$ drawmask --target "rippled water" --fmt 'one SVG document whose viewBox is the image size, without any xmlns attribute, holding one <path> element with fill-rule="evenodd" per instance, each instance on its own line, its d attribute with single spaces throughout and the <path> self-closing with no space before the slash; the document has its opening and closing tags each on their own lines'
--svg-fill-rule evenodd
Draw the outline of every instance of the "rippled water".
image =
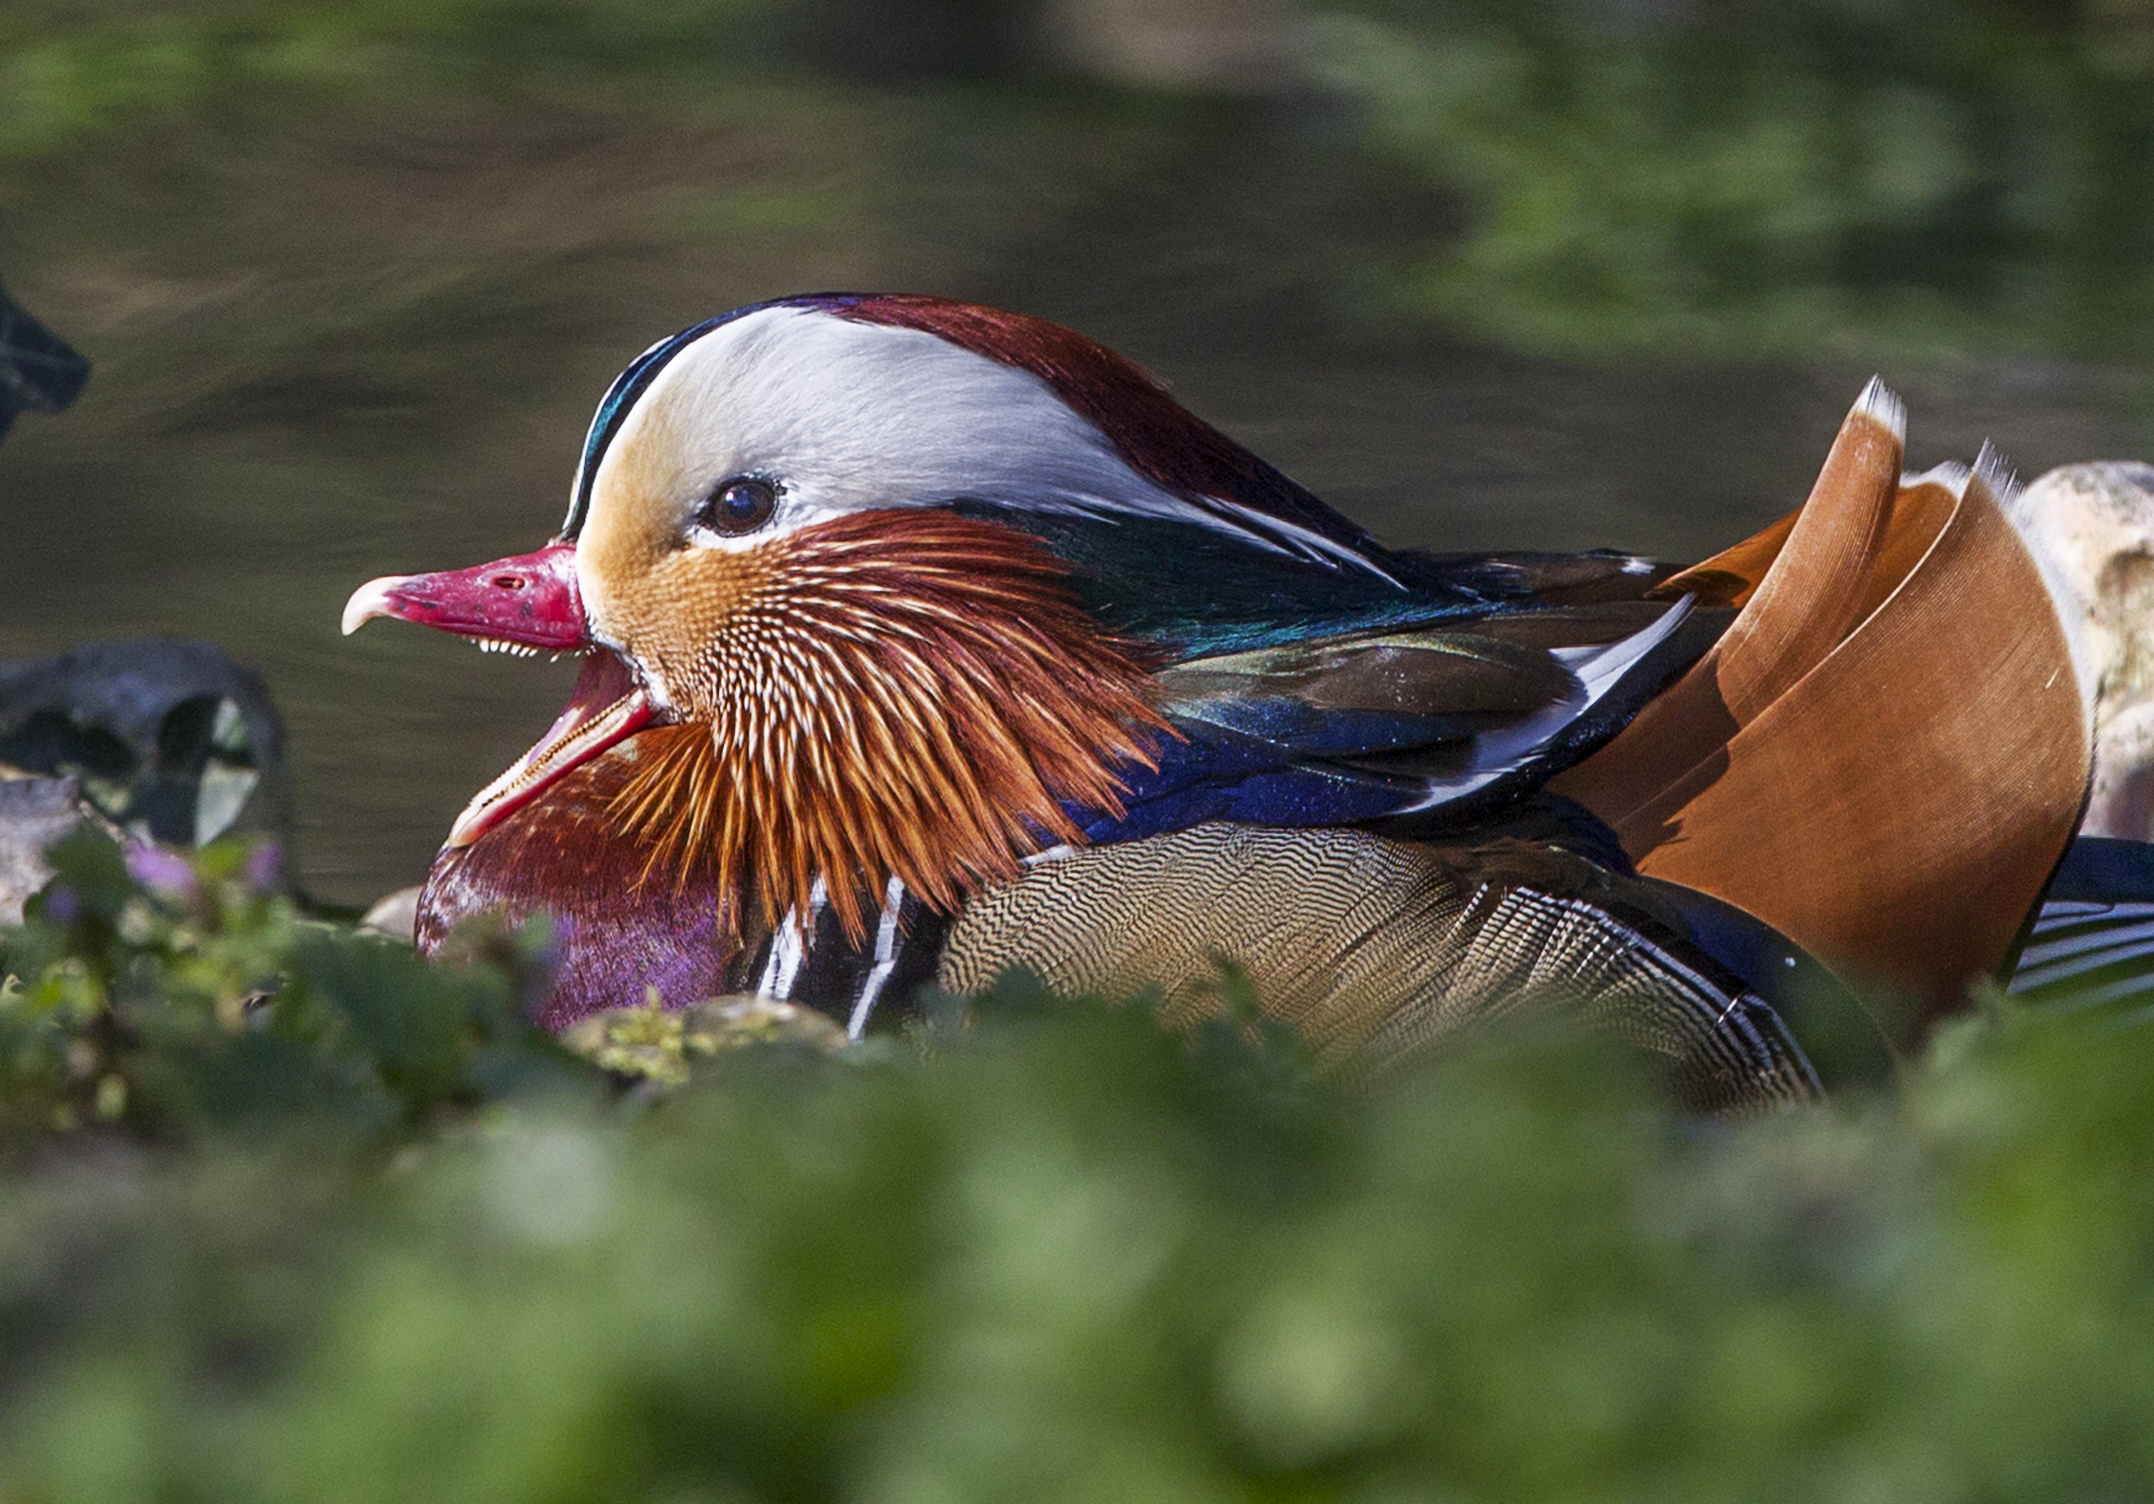
<svg viewBox="0 0 2154 1504">
<path fill-rule="evenodd" d="M 6 548 L 0 655 L 42 654 L 87 637 L 161 632 L 216 640 L 265 673 L 288 719 L 298 784 L 301 872 L 319 894 L 355 902 L 419 878 L 453 811 L 548 724 L 574 669 L 502 659 L 390 622 L 341 639 L 337 611 L 353 586 L 373 575 L 464 565 L 538 546 L 557 524 L 589 409 L 619 366 L 660 335 L 738 302 L 832 286 L 921 289 L 1027 309 L 1083 328 L 1166 376 L 1184 401 L 1393 542 L 1453 548 L 1619 546 L 1682 559 L 1722 546 L 1799 502 L 1843 408 L 1877 363 L 1911 398 L 1915 463 L 1967 457 L 1990 436 L 2029 474 L 2071 459 L 2154 454 L 2138 365 L 1935 353 L 1899 364 L 1855 354 L 1548 357 L 1402 313 L 1380 290 L 1398 246 L 1444 233 L 1458 206 L 1367 165 L 1321 109 L 1182 102 L 1100 119 L 1050 102 L 1013 118 L 969 95 L 897 102 L 839 93 L 684 108 L 662 121 L 596 104 L 573 110 L 494 103 L 136 132 L 53 160 L 29 175 L 0 227 L 0 270 L 19 297 L 98 362 L 75 411 L 22 421 L 0 452 Z"/>
</svg>

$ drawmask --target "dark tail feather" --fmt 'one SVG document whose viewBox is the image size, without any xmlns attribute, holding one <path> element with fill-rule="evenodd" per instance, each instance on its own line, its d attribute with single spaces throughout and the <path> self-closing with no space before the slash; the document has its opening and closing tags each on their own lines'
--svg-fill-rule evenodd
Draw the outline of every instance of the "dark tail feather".
<svg viewBox="0 0 2154 1504">
<path fill-rule="evenodd" d="M 0 288 L 0 434 L 18 411 L 26 409 L 49 412 L 65 409 L 77 396 L 89 377 L 89 363 L 15 303 Z"/>
</svg>

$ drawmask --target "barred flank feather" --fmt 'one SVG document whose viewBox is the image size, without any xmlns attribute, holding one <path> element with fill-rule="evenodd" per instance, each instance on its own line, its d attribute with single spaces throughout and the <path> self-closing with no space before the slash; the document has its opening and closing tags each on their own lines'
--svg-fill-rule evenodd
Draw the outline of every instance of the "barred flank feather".
<svg viewBox="0 0 2154 1504">
<path fill-rule="evenodd" d="M 1120 814 L 1119 766 L 1154 764 L 1151 747 L 1168 726 L 1143 698 L 1151 669 L 1134 646 L 1105 637 L 1071 600 L 1060 563 L 1029 538 L 995 525 L 932 512 L 874 512 L 833 519 L 751 551 L 703 556 L 729 575 L 723 614 L 675 636 L 684 652 L 664 669 L 684 720 L 639 737 L 647 750 L 615 805 L 619 820 L 652 841 L 646 881 L 684 870 L 698 853 L 716 860 L 719 892 L 754 888 L 769 921 L 807 910 L 817 881 L 854 942 L 890 876 L 945 911 L 982 885 L 1016 877 L 1023 855 L 1080 837 L 1062 802 Z"/>
<path fill-rule="evenodd" d="M 1816 1098 L 1820 1089 L 1811 1065 L 1771 1004 L 1698 952 L 1650 886 L 1541 843 L 1502 838 L 1446 844 L 1396 841 L 1346 828 L 1287 830 L 1215 821 L 1146 840 L 1100 846 L 1047 862 L 968 904 L 948 934 L 936 981 L 947 990 L 976 993 L 1012 966 L 1024 965 L 1065 995 L 1161 989 L 1167 1022 L 1191 1024 L 1215 1010 L 1221 958 L 1246 969 L 1269 1017 L 1296 1026 L 1322 1066 L 1350 1079 L 1397 1072 L 1509 1015 L 1569 1016 L 1660 1063 L 1687 1106 L 1738 1116 Z"/>
</svg>

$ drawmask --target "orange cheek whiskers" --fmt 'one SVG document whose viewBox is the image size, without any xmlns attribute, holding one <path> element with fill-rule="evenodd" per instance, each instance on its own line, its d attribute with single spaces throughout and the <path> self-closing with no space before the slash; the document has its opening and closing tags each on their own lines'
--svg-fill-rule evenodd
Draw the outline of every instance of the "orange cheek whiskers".
<svg viewBox="0 0 2154 1504">
<path fill-rule="evenodd" d="M 614 804 L 618 820 L 652 840 L 645 880 L 705 855 L 716 862 L 722 892 L 754 890 L 773 926 L 789 911 L 806 912 L 817 880 L 849 935 L 859 940 L 887 879 L 894 876 L 928 903 L 948 909 L 977 887 L 1016 876 L 1023 857 L 1047 844 L 1080 840 L 1063 802 L 1120 812 L 1118 767 L 1153 763 L 1151 747 L 1171 731 L 1146 700 L 1151 665 L 1139 647 L 1106 637 L 1069 596 L 1062 563 L 1021 533 L 943 513 L 876 512 L 838 519 L 709 565 L 727 578 L 695 593 L 683 568 L 667 569 L 663 592 L 674 609 L 650 612 L 654 647 L 685 720 L 643 734 L 648 750 Z"/>
</svg>

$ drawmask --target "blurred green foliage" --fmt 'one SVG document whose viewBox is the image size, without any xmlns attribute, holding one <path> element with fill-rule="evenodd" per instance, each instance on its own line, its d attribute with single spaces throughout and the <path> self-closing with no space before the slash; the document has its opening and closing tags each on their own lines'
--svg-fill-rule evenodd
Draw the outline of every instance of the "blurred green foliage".
<svg viewBox="0 0 2154 1504">
<path fill-rule="evenodd" d="M 1476 207 L 1471 233 L 1409 272 L 1410 299 L 1447 318 L 1526 345 L 1792 354 L 1815 348 L 2044 350 L 2139 358 L 2154 315 L 2154 7 L 2127 3 L 2077 9 L 1965 0 L 1666 6 L 1571 3 L 1371 4 L 1333 9 L 1324 27 L 1333 79 L 1368 106 L 1374 133 L 1398 163 L 1468 191 Z"/>
<path fill-rule="evenodd" d="M 1038 101 L 1089 87 L 1104 98 L 1088 118 L 1107 134 L 1145 133 L 1146 96 L 1255 89 L 1288 115 L 1317 99 L 1347 106 L 1350 129 L 1322 128 L 1349 181 L 1388 171 L 1457 203 L 1456 221 L 1387 248 L 1375 273 L 1384 305 L 1527 349 L 1735 354 L 2033 352 L 2137 361 L 2154 326 L 2154 7 L 2142 0 L 2063 6 L 2000 0 L 1806 0 L 1668 5 L 1611 0 L 1310 0 L 1297 12 L 1258 5 L 1171 5 L 1155 36 L 1139 27 L 1103 0 L 365 0 L 337 3 L 25 0 L 0 11 L 0 171 L 155 122 L 246 112 L 283 120 L 330 103 L 382 106 L 432 91 L 676 112 L 748 88 L 759 116 L 811 138 L 836 130 L 827 89 L 928 85 L 1022 133 Z M 1206 32 L 1269 27 L 1280 68 L 1256 76 L 1145 83 L 1145 50 Z M 857 215 L 812 190 L 717 197 L 682 218 L 687 233 L 808 232 Z M 946 163 L 913 163 L 894 198 L 920 213 Z M 1359 297 L 1371 270 L 1346 256 L 1334 270 L 1341 298 Z M 1087 76 L 1085 59 L 1101 52 L 1132 57 L 1130 77 Z M 875 111 L 885 132 L 922 129 L 889 94 Z M 929 154 L 954 161 L 981 149 L 957 126 Z"/>
<path fill-rule="evenodd" d="M 428 967 L 405 946 L 302 919 L 274 881 L 275 848 L 222 841 L 190 859 L 156 848 L 122 848 L 85 826 L 53 849 L 54 880 L 31 904 L 26 923 L 0 939 L 0 1163 L 25 1164 L 55 1136 L 90 1130 L 148 1144 L 180 1146 L 212 1133 L 295 1114 L 374 1146 L 390 1145 L 476 1102 L 519 1090 L 527 1078 L 559 1078 L 570 1058 L 522 1020 L 528 992 L 544 975 L 544 934 L 490 935 L 473 941 L 477 964 L 458 970 Z"/>
<path fill-rule="evenodd" d="M 1567 1035 L 1502 1038 L 1376 1093 L 1344 1093 L 1312 1077 L 1292 1044 L 1223 1019 L 1191 1039 L 1158 1030 L 1142 1010 L 1057 1002 L 1016 981 L 969 1007 L 945 1000 L 910 1038 L 849 1047 L 760 1023 L 765 1044 L 704 1050 L 632 1011 L 612 1027 L 612 1045 L 651 1052 L 627 1089 L 512 1022 L 531 951 L 492 941 L 463 969 L 429 969 L 384 943 L 299 923 L 222 852 L 183 875 L 78 843 L 28 926 L 8 935 L 0 1083 L 14 1152 L 0 1179 L 0 1496 L 13 1504 L 148 1500 L 1448 1500 L 1480 1498 L 1949 1500 L 2136 1497 L 2154 1486 L 2154 1193 L 2154 1031 L 1999 1007 L 1963 1025 L 1892 1094 L 1731 1128 L 1675 1119 L 1621 1060 Z M 130 1084 L 115 1113 L 68 1075 L 77 1043 Z M 234 1090 L 239 1075 L 285 1081 L 284 1090 Z"/>
<path fill-rule="evenodd" d="M 610 65 L 708 70 L 744 41 L 743 21 L 775 8 L 765 0 L 359 0 L 355 3 L 287 3 L 283 0 L 204 0 L 200 3 L 66 3 L 62 0 L 24 0 L 0 10 L 0 158 L 45 154 L 149 118 L 186 114 L 263 89 L 326 92 L 333 98 L 380 87 L 432 82 L 500 83 L 534 71 L 602 72 Z"/>
</svg>

